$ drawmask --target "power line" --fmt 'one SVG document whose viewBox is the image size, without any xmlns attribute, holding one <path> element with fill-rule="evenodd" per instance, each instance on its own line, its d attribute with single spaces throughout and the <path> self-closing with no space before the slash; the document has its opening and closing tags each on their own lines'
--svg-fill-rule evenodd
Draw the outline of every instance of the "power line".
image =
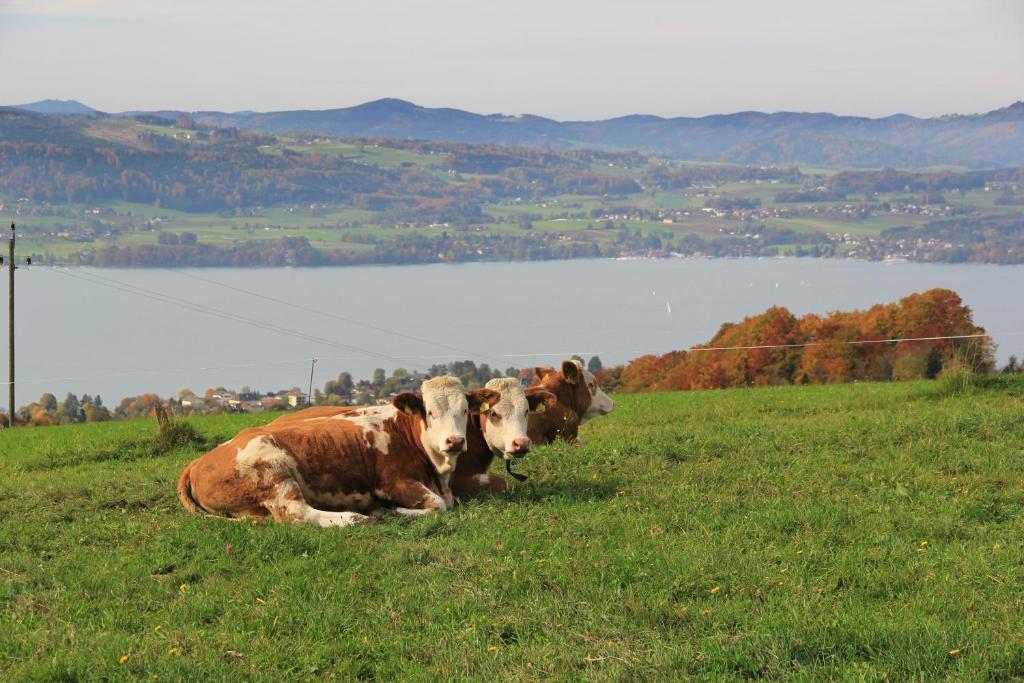
<svg viewBox="0 0 1024 683">
<path fill-rule="evenodd" d="M 115 377 L 129 377 L 134 376 L 172 374 L 185 372 L 189 372 L 258 367 L 265 367 L 269 365 L 276 365 L 305 363 L 309 362 L 309 358 L 286 360 L 254 362 L 203 366 L 187 368 L 168 368 L 149 370 L 135 370 L 120 372 L 106 372 L 99 374 L 19 380 L 19 383 L 31 383 L 60 382 Z"/>
<path fill-rule="evenodd" d="M 409 359 L 378 352 L 285 328 L 262 321 L 256 320 L 201 304 L 132 285 L 91 273 L 75 272 L 65 269 L 55 268 L 49 270 L 61 275 L 124 292 L 145 298 L 173 305 L 200 313 L 288 336 L 370 356 L 404 364 Z"/>
<path fill-rule="evenodd" d="M 209 278 L 175 269 L 163 268 L 164 270 L 180 276 L 190 278 L 291 308 L 301 310 L 332 319 L 397 337 L 430 345 L 467 355 L 473 358 L 488 358 L 496 362 L 502 362 L 496 358 L 443 343 L 345 317 L 293 302 L 284 300 L 257 292 L 225 283 Z"/>
</svg>

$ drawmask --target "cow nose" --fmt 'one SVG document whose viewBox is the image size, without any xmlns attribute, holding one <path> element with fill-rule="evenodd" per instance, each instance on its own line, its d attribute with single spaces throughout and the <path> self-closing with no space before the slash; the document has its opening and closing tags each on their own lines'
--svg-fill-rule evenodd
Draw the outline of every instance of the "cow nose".
<svg viewBox="0 0 1024 683">
<path fill-rule="evenodd" d="M 527 437 L 514 439 L 512 442 L 512 452 L 515 454 L 525 454 L 530 448 L 532 444 L 531 440 Z"/>
<path fill-rule="evenodd" d="M 446 438 L 445 442 L 447 451 L 458 450 L 462 448 L 465 440 L 462 436 L 451 436 Z"/>
</svg>

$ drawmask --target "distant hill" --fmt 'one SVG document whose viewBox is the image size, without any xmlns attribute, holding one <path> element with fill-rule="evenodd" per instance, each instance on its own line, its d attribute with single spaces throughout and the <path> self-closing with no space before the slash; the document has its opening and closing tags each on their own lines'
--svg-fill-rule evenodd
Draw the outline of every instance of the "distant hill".
<svg viewBox="0 0 1024 683">
<path fill-rule="evenodd" d="M 74 115 L 85 115 L 98 113 L 98 111 L 78 101 L 74 100 L 45 99 L 40 101 L 27 104 L 18 105 L 14 105 L 14 108 L 45 114 Z"/>
<path fill-rule="evenodd" d="M 821 113 L 786 112 L 768 113 L 752 111 L 692 118 L 633 115 L 597 121 L 561 121 L 530 115 L 479 114 L 451 108 L 429 108 L 391 97 L 348 108 L 267 112 L 166 111 L 121 113 L 116 116 L 158 116 L 172 120 L 185 113 L 197 123 L 222 128 L 240 128 L 271 133 L 306 132 L 348 137 L 379 137 L 549 148 L 580 148 L 633 149 L 662 156 L 705 161 L 775 165 L 803 164 L 836 168 L 918 167 L 941 165 L 992 167 L 1024 165 L 1024 102 L 982 114 L 921 118 L 900 114 L 877 119 Z M 46 100 L 17 108 L 52 114 L 96 114 L 96 110 L 74 101 Z"/>
<path fill-rule="evenodd" d="M 981 167 L 1024 164 L 1024 102 L 983 114 L 918 118 L 902 114 L 876 119 L 821 113 L 774 113 L 748 112 L 692 118 L 634 115 L 605 120 L 561 122 L 538 116 L 483 115 L 451 108 L 427 108 L 399 99 L 383 99 L 348 108 L 257 113 L 191 112 L 198 123 L 275 132 L 309 131 L 342 136 L 388 137 L 561 148 L 580 146 L 631 149 L 686 159 L 757 164 L 810 164 L 831 167 L 914 167 L 947 164 Z M 161 112 L 164 117 L 178 112 Z"/>
</svg>

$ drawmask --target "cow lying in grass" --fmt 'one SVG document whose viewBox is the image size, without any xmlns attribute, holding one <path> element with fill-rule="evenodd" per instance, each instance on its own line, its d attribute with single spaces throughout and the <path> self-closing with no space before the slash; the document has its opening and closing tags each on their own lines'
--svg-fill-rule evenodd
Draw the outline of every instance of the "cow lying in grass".
<svg viewBox="0 0 1024 683">
<path fill-rule="evenodd" d="M 528 395 L 533 392 L 546 391 L 556 395 L 558 402 L 551 410 L 530 416 L 528 434 L 535 444 L 549 444 L 560 438 L 571 443 L 581 443 L 578 434 L 579 426 L 593 417 L 610 413 L 614 408 L 614 402 L 599 386 L 594 375 L 583 367 L 579 361 L 569 360 L 563 362 L 559 372 L 553 368 L 539 367 L 534 369 L 535 379 L 534 384 L 526 390 Z"/>
<path fill-rule="evenodd" d="M 179 476 L 178 491 L 183 506 L 192 512 L 232 517 L 271 517 L 277 521 L 314 523 L 323 526 L 346 526 L 367 520 L 367 513 L 386 506 L 401 514 L 416 515 L 451 509 L 453 502 L 449 482 L 459 457 L 467 448 L 466 430 L 470 413 L 501 403 L 501 394 L 488 388 L 467 392 L 456 377 L 436 377 L 422 383 L 422 397 L 404 392 L 389 405 L 325 414 L 310 414 L 321 409 L 310 409 L 263 427 L 248 429 L 187 465 Z"/>
<path fill-rule="evenodd" d="M 556 405 L 558 399 L 552 394 L 543 390 L 533 392 L 528 397 L 517 379 L 500 378 L 489 381 L 485 388 L 500 397 L 470 413 L 466 429 L 467 449 L 459 456 L 450 480 L 451 490 L 456 498 L 466 498 L 490 492 L 497 493 L 507 489 L 505 482 L 501 477 L 488 474 L 495 457 L 508 461 L 526 455 L 532 444 L 527 434 L 528 415 L 542 412 Z M 295 423 L 309 423 L 313 420 L 332 419 L 336 416 L 350 415 L 373 409 L 344 407 L 315 407 L 284 415 L 267 426 L 272 427 Z"/>
<path fill-rule="evenodd" d="M 503 478 L 489 473 L 490 467 L 496 456 L 508 462 L 525 455 L 532 444 L 527 432 L 528 420 L 535 415 L 541 415 L 558 404 L 556 396 L 544 390 L 538 390 L 527 394 L 516 378 L 497 378 L 484 385 L 500 394 L 501 400 L 470 416 L 467 432 L 468 446 L 466 453 L 460 456 L 452 479 L 452 490 L 455 497 L 462 499 L 486 493 L 499 493 L 505 491 L 507 486 Z"/>
</svg>

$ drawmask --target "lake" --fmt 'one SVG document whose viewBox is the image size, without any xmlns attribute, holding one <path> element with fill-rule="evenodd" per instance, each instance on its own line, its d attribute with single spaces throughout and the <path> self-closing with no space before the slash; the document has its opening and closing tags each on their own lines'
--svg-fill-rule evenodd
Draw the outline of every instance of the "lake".
<svg viewBox="0 0 1024 683">
<path fill-rule="evenodd" d="M 956 290 L 999 345 L 1000 362 L 1013 353 L 1024 356 L 1024 266 L 943 265 L 804 259 L 671 259 L 667 260 L 604 260 L 304 269 L 69 270 L 41 267 L 18 270 L 17 403 L 24 406 L 46 390 L 62 398 L 67 392 L 100 394 L 111 407 L 123 397 L 150 391 L 169 396 L 186 387 L 201 394 L 207 387 L 248 385 L 262 391 L 308 386 L 311 356 L 319 357 L 313 384 L 320 386 L 344 369 L 363 379 L 377 367 L 419 369 L 456 359 L 472 359 L 501 369 L 555 363 L 574 354 L 600 356 L 607 366 L 647 353 L 662 353 L 709 340 L 723 322 L 738 320 L 778 304 L 797 314 L 866 307 L 938 286 Z M 6 370 L 7 350 L 4 343 L 1 371 Z"/>
</svg>

